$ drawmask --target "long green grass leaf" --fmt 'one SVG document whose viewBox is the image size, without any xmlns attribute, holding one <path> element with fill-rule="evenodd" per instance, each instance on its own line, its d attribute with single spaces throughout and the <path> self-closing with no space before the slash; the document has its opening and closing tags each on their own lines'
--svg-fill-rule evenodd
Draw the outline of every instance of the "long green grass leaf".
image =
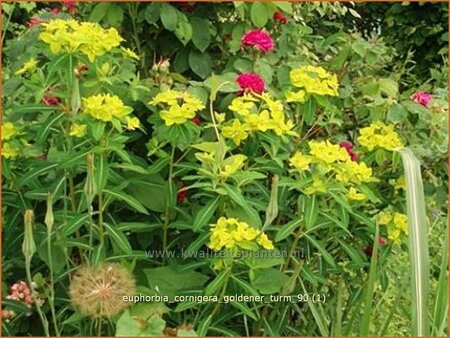
<svg viewBox="0 0 450 338">
<path fill-rule="evenodd" d="M 428 306 L 429 282 L 429 261 L 426 218 L 424 193 L 419 161 L 410 149 L 405 148 L 399 151 L 402 159 L 405 175 L 406 187 L 407 209 L 409 232 L 409 243 L 410 259 L 412 270 L 412 336 L 427 336 L 429 332 L 428 316 L 429 310 Z"/>
</svg>

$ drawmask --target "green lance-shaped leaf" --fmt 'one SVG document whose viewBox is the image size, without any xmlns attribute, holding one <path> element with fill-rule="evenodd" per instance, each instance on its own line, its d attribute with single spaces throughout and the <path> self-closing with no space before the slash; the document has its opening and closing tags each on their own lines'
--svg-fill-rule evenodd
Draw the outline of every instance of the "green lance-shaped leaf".
<svg viewBox="0 0 450 338">
<path fill-rule="evenodd" d="M 413 298 L 412 303 L 412 336 L 425 336 L 429 335 L 428 312 L 429 314 L 428 304 L 429 284 L 428 286 L 429 274 L 429 260 L 427 234 L 427 228 L 424 193 L 419 161 L 410 149 L 406 148 L 399 150 L 403 163 L 405 174 L 408 224 L 409 228 L 409 242 L 410 260 L 412 268 L 412 294 Z"/>
<path fill-rule="evenodd" d="M 272 179 L 271 193 L 269 203 L 266 210 L 266 219 L 263 228 L 262 232 L 263 231 L 274 221 L 278 214 L 278 187 L 279 179 L 277 175 L 274 175 Z"/>
</svg>

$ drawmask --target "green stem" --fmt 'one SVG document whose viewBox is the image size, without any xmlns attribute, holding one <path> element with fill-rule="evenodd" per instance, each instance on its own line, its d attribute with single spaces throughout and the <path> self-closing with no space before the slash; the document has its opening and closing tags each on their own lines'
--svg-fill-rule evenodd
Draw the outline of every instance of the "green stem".
<svg viewBox="0 0 450 338">
<path fill-rule="evenodd" d="M 232 271 L 233 266 L 233 262 L 232 262 L 229 267 L 228 270 L 228 274 L 221 291 L 219 298 L 219 302 L 217 302 L 214 309 L 213 308 L 212 316 L 214 316 L 220 308 L 221 303 L 220 303 L 223 298 L 225 295 L 228 285 Z"/>
<path fill-rule="evenodd" d="M 50 337 L 49 331 L 48 322 L 46 318 L 41 309 L 38 298 L 37 297 L 35 291 L 33 287 L 33 281 L 31 275 L 31 259 L 26 259 L 25 262 L 26 273 L 29 286 L 31 290 L 31 295 L 41 321 L 46 337 Z"/>
<path fill-rule="evenodd" d="M 54 284 L 54 273 L 52 257 L 51 242 L 51 231 L 49 227 L 48 226 L 47 235 L 47 249 L 49 260 L 49 264 L 50 278 L 51 284 L 49 288 L 50 292 L 49 303 L 54 327 L 56 336 L 60 336 L 60 335 L 57 323 L 54 302 L 55 297 Z"/>
<path fill-rule="evenodd" d="M 99 191 L 98 196 L 98 202 L 99 218 L 99 222 L 98 220 L 99 226 L 99 231 L 100 245 L 103 245 L 104 243 L 104 233 L 103 214 L 103 195 L 102 191 Z"/>
<path fill-rule="evenodd" d="M 2 33 L 2 47 L 3 45 L 4 39 L 6 35 L 7 30 L 9 26 L 11 19 L 15 9 L 15 2 L 12 2 L 12 6 L 11 11 L 5 24 Z"/>
<path fill-rule="evenodd" d="M 132 27 L 133 31 L 132 36 L 136 46 L 141 63 L 141 69 L 145 71 L 146 71 L 145 60 L 145 58 L 143 54 L 142 55 L 142 50 L 140 41 L 137 28 L 136 21 L 138 13 L 138 9 L 139 3 L 136 3 L 136 5 L 132 4 L 129 5 L 129 13 L 131 20 Z"/>
<path fill-rule="evenodd" d="M 170 196 L 166 199 L 165 212 L 165 216 L 163 230 L 163 251 L 165 252 L 167 249 L 168 230 L 169 226 L 170 218 L 170 202 L 171 196 Z M 172 145 L 171 155 L 169 167 L 169 170 L 168 181 L 170 191 L 172 189 L 173 175 L 174 160 L 175 150 L 175 146 Z M 165 261 L 165 255 L 163 255 L 163 264 Z"/>
</svg>

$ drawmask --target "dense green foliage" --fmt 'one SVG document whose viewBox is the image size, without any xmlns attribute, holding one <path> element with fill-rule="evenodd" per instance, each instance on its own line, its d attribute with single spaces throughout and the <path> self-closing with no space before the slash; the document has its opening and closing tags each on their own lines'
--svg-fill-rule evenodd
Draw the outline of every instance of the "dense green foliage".
<svg viewBox="0 0 450 338">
<path fill-rule="evenodd" d="M 448 116 L 447 3 L 325 3 L 165 2 L 43 3 L 3 3 L 2 143 L 2 298 L 4 335 L 214 335 L 239 336 L 412 335 L 416 327 L 411 281 L 415 280 L 409 258 L 411 242 L 406 222 L 406 185 L 399 150 L 407 146 L 420 161 L 425 194 L 426 222 L 419 229 L 425 233 L 418 246 L 426 256 L 427 294 L 426 332 L 433 335 L 447 335 L 447 268 Z M 277 301 L 204 302 L 156 300 L 124 304 L 122 297 L 140 294 L 149 297 L 201 296 L 222 298 L 232 295 L 276 297 Z M 243 38 L 252 29 L 262 29 L 275 43 L 264 45 L 265 51 L 243 45 Z M 238 75 L 255 73 L 248 86 L 260 93 L 243 95 Z M 265 249 L 270 258 L 238 257 Z M 76 19 L 50 27 L 52 19 Z M 212 255 L 226 248 L 224 258 Z"/>
</svg>

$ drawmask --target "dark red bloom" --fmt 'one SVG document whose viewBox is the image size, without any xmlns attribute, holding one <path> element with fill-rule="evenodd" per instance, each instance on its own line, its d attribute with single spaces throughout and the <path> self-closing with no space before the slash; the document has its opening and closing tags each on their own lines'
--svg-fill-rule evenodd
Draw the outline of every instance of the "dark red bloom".
<svg viewBox="0 0 450 338">
<path fill-rule="evenodd" d="M 387 241 L 384 237 L 380 236 L 379 236 L 378 240 L 378 244 L 381 246 L 383 246 L 387 244 Z"/>
<path fill-rule="evenodd" d="M 184 202 L 186 200 L 187 196 L 188 190 L 183 187 L 177 192 L 177 201 L 182 202 Z"/>
<path fill-rule="evenodd" d="M 240 87 L 241 89 L 241 93 L 249 91 L 254 93 L 261 94 L 265 89 L 265 84 L 263 80 L 258 74 L 252 73 L 243 73 L 239 75 L 238 75 L 236 79 L 236 81 Z"/>
<path fill-rule="evenodd" d="M 77 2 L 73 1 L 63 1 L 63 6 L 66 7 L 69 13 L 72 14 L 76 13 L 78 10 L 77 6 Z"/>
<path fill-rule="evenodd" d="M 194 11 L 195 7 L 195 2 L 178 2 L 177 4 L 179 8 L 189 13 Z"/>
<path fill-rule="evenodd" d="M 370 257 L 372 256 L 373 252 L 373 247 L 372 245 L 368 245 L 364 250 L 367 256 Z M 381 247 L 387 244 L 387 241 L 384 237 L 380 236 L 378 238 L 378 243 L 380 247 Z"/>
<path fill-rule="evenodd" d="M 273 19 L 278 22 L 282 24 L 286 24 L 288 22 L 288 18 L 280 11 L 276 11 L 273 16 Z"/>
<path fill-rule="evenodd" d="M 29 28 L 39 25 L 43 22 L 41 19 L 34 17 L 32 17 L 28 22 L 28 24 L 27 22 Z"/>
<path fill-rule="evenodd" d="M 53 7 L 51 10 L 51 13 L 55 14 L 53 15 L 58 15 L 60 11 L 61 10 L 57 7 Z"/>
<path fill-rule="evenodd" d="M 52 106 L 56 106 L 60 104 L 60 101 L 58 97 L 46 95 L 41 99 L 41 103 L 45 105 Z"/>
<path fill-rule="evenodd" d="M 341 148 L 345 148 L 345 149 L 350 157 L 352 161 L 356 161 L 359 159 L 359 155 L 353 151 L 353 144 L 349 142 L 347 142 L 343 141 L 345 142 L 340 142 L 339 145 Z"/>
<path fill-rule="evenodd" d="M 191 119 L 192 122 L 197 125 L 200 125 L 202 121 L 200 117 L 199 116 L 195 116 L 195 117 Z"/>
</svg>

